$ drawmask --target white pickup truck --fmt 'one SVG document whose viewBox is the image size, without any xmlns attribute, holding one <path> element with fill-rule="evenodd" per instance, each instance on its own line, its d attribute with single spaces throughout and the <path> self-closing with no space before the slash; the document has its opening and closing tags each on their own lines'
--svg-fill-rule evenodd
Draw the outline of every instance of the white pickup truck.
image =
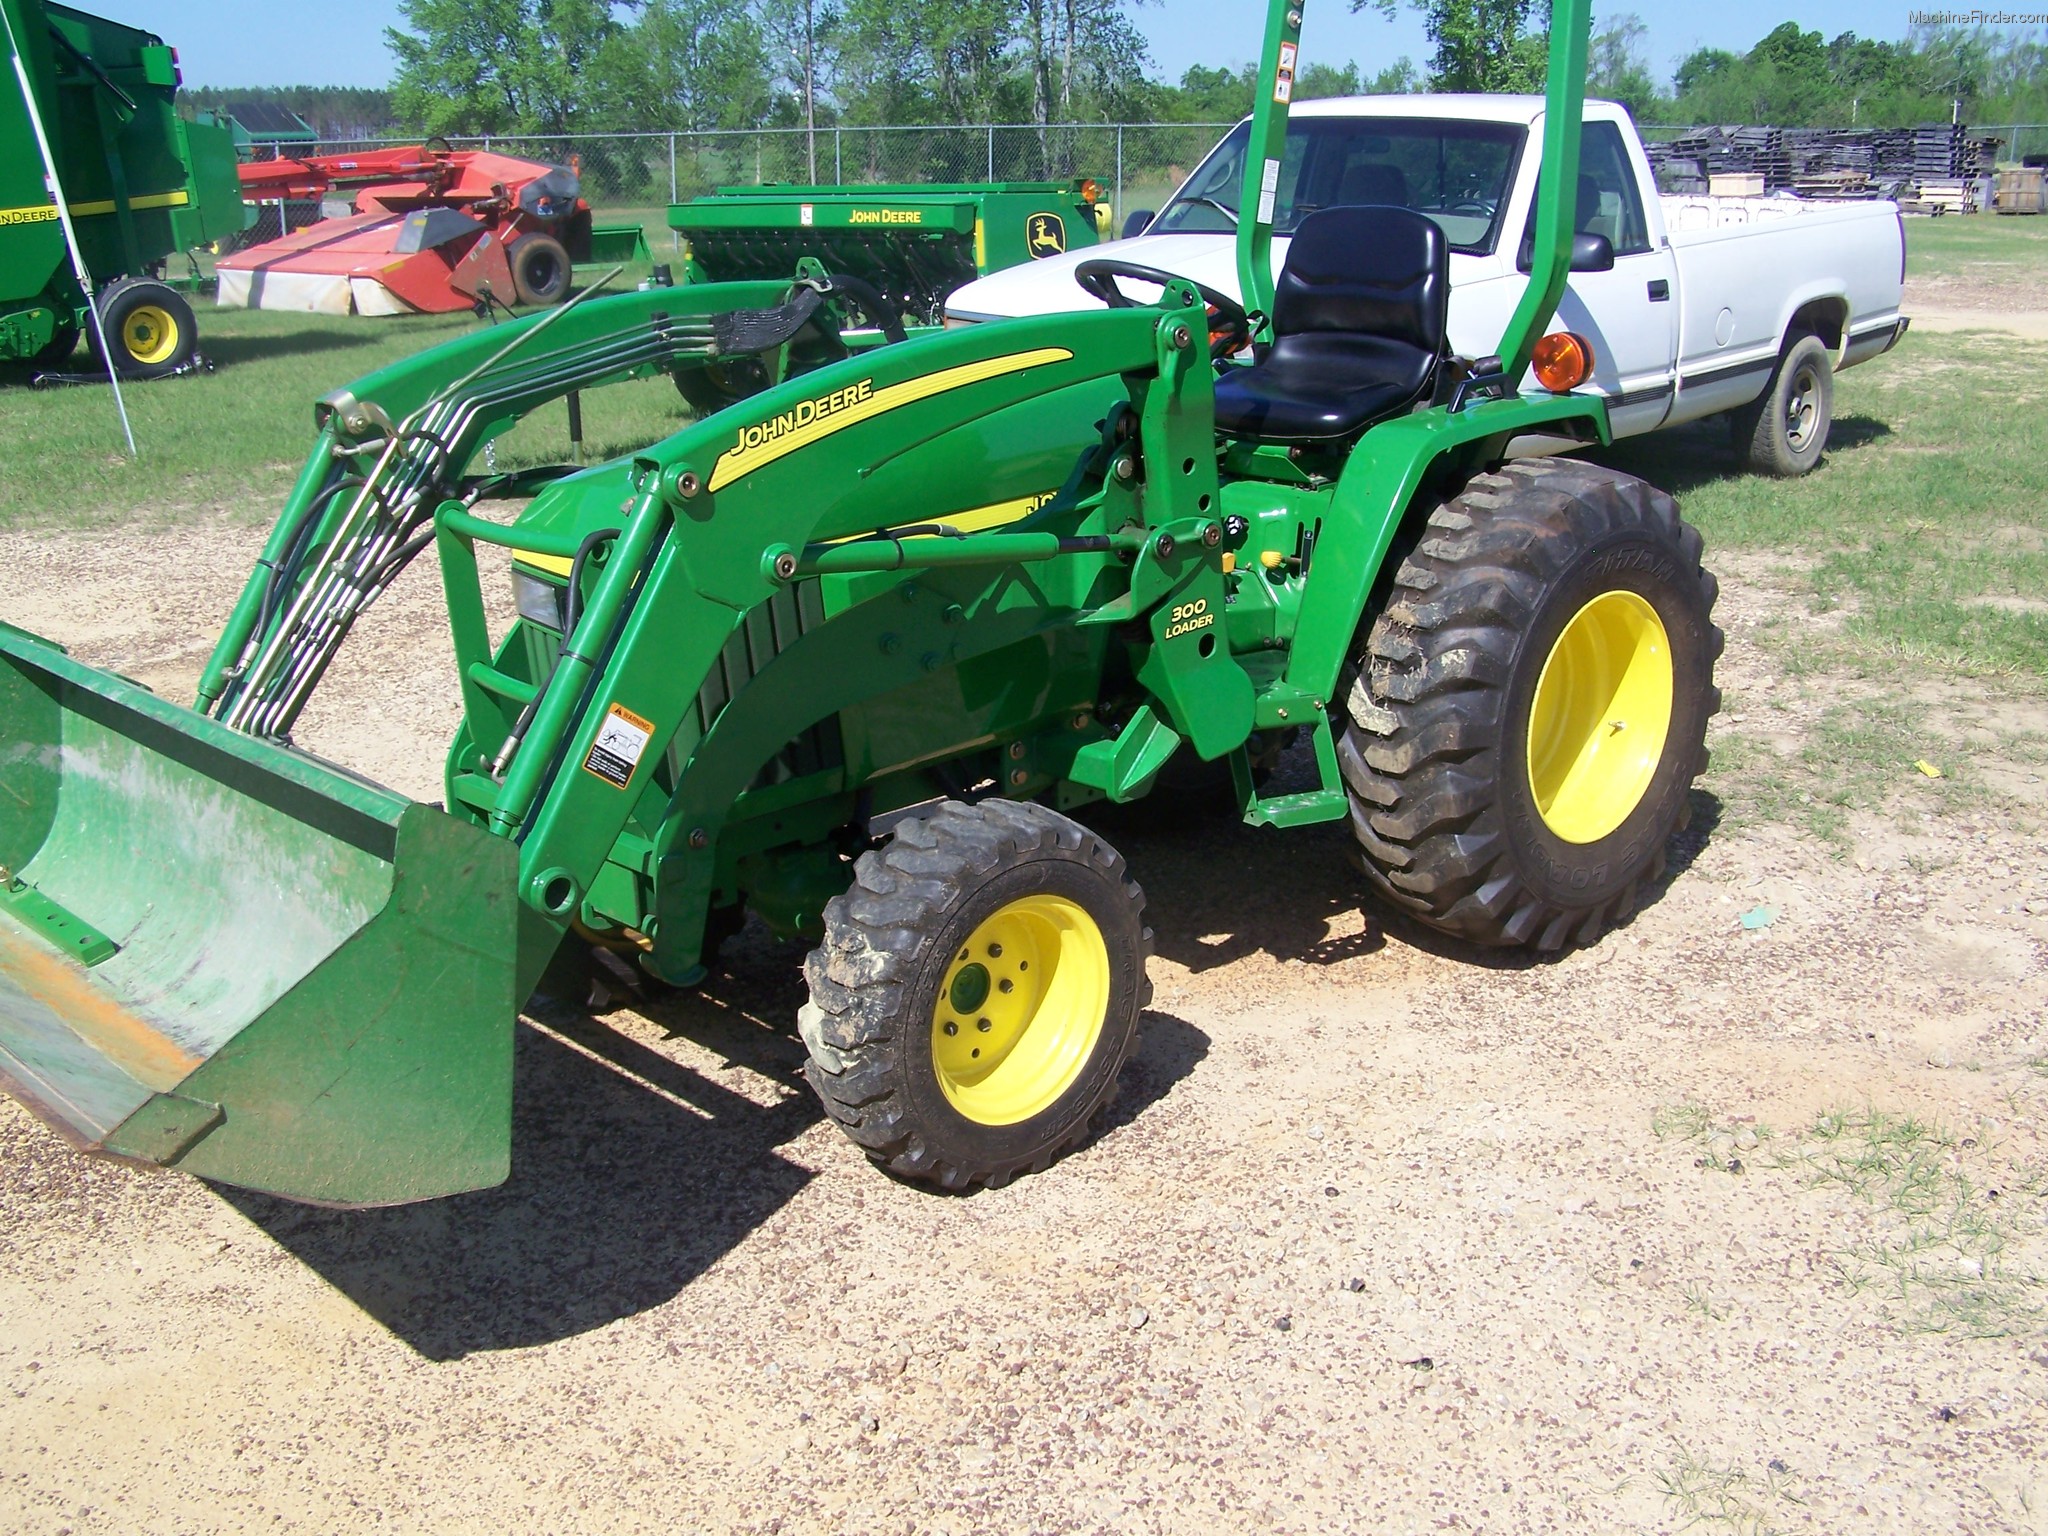
<svg viewBox="0 0 2048 1536">
<path fill-rule="evenodd" d="M 1614 102 L 1586 102 L 1573 274 L 1551 326 L 1589 338 L 1596 356 L 1592 385 L 1607 396 L 1617 438 L 1728 412 L 1735 444 L 1760 472 L 1802 474 L 1821 458 L 1831 418 L 1833 373 L 1886 351 L 1902 336 L 1903 224 L 1890 202 L 1807 203 L 1791 198 L 1661 197 L 1628 112 Z M 1522 291 L 1545 102 L 1538 96 L 1441 95 L 1315 100 L 1292 108 L 1277 192 L 1272 253 L 1276 272 L 1296 222 L 1325 205 L 1398 204 L 1423 212 L 1443 227 L 1450 249 L 1450 348 L 1473 359 L 1492 352 Z M 1249 123 L 1222 139 L 1156 216 L 1132 215 L 1142 234 L 999 271 L 955 291 L 946 306 L 949 325 L 1086 308 L 1099 304 L 1073 281 L 1075 265 L 1111 254 L 1237 294 L 1233 239 Z M 1562 443 L 1525 443 L 1517 452 L 1567 447 Z"/>
</svg>

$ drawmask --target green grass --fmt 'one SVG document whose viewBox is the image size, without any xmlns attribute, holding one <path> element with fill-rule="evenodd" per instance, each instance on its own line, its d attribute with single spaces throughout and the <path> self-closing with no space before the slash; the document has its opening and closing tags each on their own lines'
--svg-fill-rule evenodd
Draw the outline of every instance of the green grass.
<svg viewBox="0 0 2048 1536">
<path fill-rule="evenodd" d="M 1980 1138 L 1915 1116 L 1872 1109 L 1830 1111 L 1790 1136 L 1776 1137 L 1760 1126 L 1747 1150 L 1736 1144 L 1737 1125 L 1720 1121 L 1710 1108 L 1691 1101 L 1657 1107 L 1650 1122 L 1654 1136 L 1700 1152 L 1694 1166 L 1732 1171 L 1739 1151 L 1767 1181 L 1775 1175 L 1849 1199 L 1838 1229 L 1825 1238 L 1847 1294 L 1875 1298 L 1887 1323 L 1899 1331 L 1981 1338 L 2031 1334 L 2048 1324 L 2048 1245 L 2041 1234 L 2048 1177 Z M 1722 1321 L 1732 1309 L 1702 1283 L 1694 1282 L 1684 1290 L 1685 1310 L 1705 1321 Z M 1713 1481 L 1698 1467 L 1691 1485 L 1707 1489 Z"/>
<path fill-rule="evenodd" d="M 2048 346 L 1996 334 L 1910 336 L 1893 352 L 1838 377 L 1831 448 L 1817 472 L 1789 482 L 1744 473 L 1715 422 L 1618 445 L 1601 457 L 1676 492 L 1712 550 L 1758 551 L 1783 555 L 1801 569 L 1814 614 L 1843 613 L 1841 641 L 1824 645 L 1828 667 L 1863 664 L 1875 675 L 1911 663 L 2040 686 L 2048 683 L 2048 462 L 2041 449 L 2040 423 L 2048 417 Z M 1802 625 L 1793 649 L 1810 660 L 1818 655 L 1814 630 Z"/>
<path fill-rule="evenodd" d="M 1719 1122 L 1709 1108 L 1689 1100 L 1675 1104 L 1658 1106 L 1652 1115 L 1651 1130 L 1659 1140 L 1671 1140 L 1698 1149 L 1697 1166 L 1738 1173 L 1747 1166 L 1742 1159 L 1756 1156 L 1758 1148 L 1773 1137 L 1771 1128 L 1746 1122 Z"/>
<path fill-rule="evenodd" d="M 202 295 L 195 300 L 202 350 L 219 365 L 214 374 L 123 386 L 138 447 L 137 459 L 127 459 L 111 394 L 104 383 L 31 390 L 19 369 L 0 373 L 0 527 L 67 528 L 176 522 L 215 512 L 262 522 L 274 517 L 313 443 L 313 406 L 321 396 L 385 365 L 483 324 L 471 316 L 333 317 L 217 309 Z M 585 398 L 586 449 L 595 456 L 627 452 L 675 431 L 689 417 L 671 382 L 664 378 L 619 385 Z M 567 456 L 566 408 L 558 403 L 539 411 L 500 443 L 500 461 L 509 464 Z M 94 365 L 81 345 L 70 366 L 83 372 Z M 648 270 L 629 268 L 613 287 L 628 287 Z"/>
<path fill-rule="evenodd" d="M 1850 1292 L 1877 1294 L 1893 1324 L 1903 1332 L 1999 1337 L 2032 1332 L 2048 1321 L 2048 1276 L 2040 1272 L 2043 1181 L 2033 1170 L 2008 1168 L 1992 1183 L 1975 1171 L 1997 1153 L 1977 1140 L 1915 1116 L 1863 1110 L 1826 1113 L 1773 1159 L 1811 1187 L 1841 1189 L 1875 1213 L 1871 1233 L 1837 1252 L 1835 1262 Z"/>
<path fill-rule="evenodd" d="M 1760 694 L 1729 693 L 1707 782 L 1733 824 L 1788 821 L 1847 852 L 1853 812 L 1947 813 L 1989 804 L 2027 820 L 2040 808 L 1987 789 L 1990 765 L 2038 767 L 2045 754 L 2022 715 L 1998 702 L 2048 697 L 2048 464 L 2039 429 L 2048 412 L 2048 343 L 1983 332 L 1910 335 L 1896 350 L 1838 377 L 1831 448 L 1816 473 L 1787 482 L 1747 474 L 1715 421 L 1618 445 L 1599 457 L 1674 492 L 1708 543 L 1708 566 L 1785 592 L 1748 636 L 1762 644 L 1782 678 Z M 1948 270 L 1985 262 L 2048 279 L 2048 220 L 1962 219 L 1912 222 L 1913 258 Z M 1942 767 L 1944 778 L 1930 781 L 1913 768 L 1922 758 Z"/>
<path fill-rule="evenodd" d="M 1953 273 L 1963 266 L 1994 276 L 1984 264 L 2039 273 L 2048 263 L 2048 216 L 1948 216 L 1906 218 L 1908 280 Z"/>
<path fill-rule="evenodd" d="M 1670 1464 L 1655 1475 L 1676 1530 L 1726 1531 L 1741 1536 L 1767 1536 L 1781 1528 L 1776 1521 L 1791 1515 L 1786 1506 L 1800 1506 L 1800 1479 L 1780 1462 L 1773 1462 L 1759 1475 L 1730 1463 L 1715 1463 L 1678 1445 Z"/>
</svg>

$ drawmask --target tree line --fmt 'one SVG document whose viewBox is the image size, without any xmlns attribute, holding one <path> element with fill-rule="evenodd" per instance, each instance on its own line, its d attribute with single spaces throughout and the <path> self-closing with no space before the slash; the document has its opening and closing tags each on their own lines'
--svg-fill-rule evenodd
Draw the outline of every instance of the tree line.
<svg viewBox="0 0 2048 1536">
<path fill-rule="evenodd" d="M 1129 0 L 401 0 L 405 26 L 386 30 L 397 67 L 388 91 L 301 87 L 189 92 L 197 104 L 254 97 L 291 106 L 327 138 L 397 133 L 464 135 L 969 123 L 1215 122 L 1249 112 L 1256 66 L 1248 62 L 1190 67 L 1176 83 L 1156 79 Z M 1589 90 L 1625 102 L 1641 122 L 1901 126 L 1930 121 L 2048 121 L 2048 43 L 2023 32 L 1924 25 L 1896 44 L 1779 25 L 1744 52 L 1699 48 L 1662 76 L 1649 61 L 1647 27 L 1628 14 L 1603 24 L 1590 43 Z M 1547 0 L 1405 0 L 1420 8 L 1432 51 L 1421 64 L 1404 57 L 1377 71 L 1311 62 L 1298 81 L 1299 98 L 1419 90 L 1541 90 L 1547 53 Z M 1404 0 L 1352 0 L 1353 9 L 1392 13 Z"/>
</svg>

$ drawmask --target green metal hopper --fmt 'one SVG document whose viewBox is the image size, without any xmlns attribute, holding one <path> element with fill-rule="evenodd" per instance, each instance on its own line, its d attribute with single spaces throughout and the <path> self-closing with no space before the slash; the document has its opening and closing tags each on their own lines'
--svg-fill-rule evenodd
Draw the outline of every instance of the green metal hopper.
<svg viewBox="0 0 2048 1536">
<path fill-rule="evenodd" d="M 727 187 L 669 208 L 669 223 L 685 240 L 685 269 L 691 282 L 782 279 L 805 257 L 871 283 L 896 304 L 908 326 L 941 325 L 945 299 L 955 288 L 990 272 L 1098 242 L 1098 209 L 1106 215 L 1101 189 L 1092 181 L 920 185 L 780 185 Z"/>
</svg>

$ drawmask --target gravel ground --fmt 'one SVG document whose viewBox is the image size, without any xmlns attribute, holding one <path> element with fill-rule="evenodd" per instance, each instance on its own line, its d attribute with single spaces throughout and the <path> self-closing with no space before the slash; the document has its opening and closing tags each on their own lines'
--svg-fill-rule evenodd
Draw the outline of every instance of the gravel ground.
<svg viewBox="0 0 2048 1536">
<path fill-rule="evenodd" d="M 750 929 L 706 991 L 649 1014 L 535 1014 L 520 1028 L 514 1174 L 504 1188 L 407 1210 L 327 1212 L 76 1158 L 9 1102 L 0 1119 L 0 1530 L 70 1533 L 302 1531 L 1189 1532 L 2048 1530 L 2048 1360 L 2043 1121 L 2048 1112 L 2048 870 L 2038 824 L 1965 808 L 1912 829 L 1868 818 L 1845 853 L 1738 814 L 1746 785 L 1711 775 L 1655 902 L 1595 948 L 1547 962 L 1475 954 L 1363 908 L 1338 828 L 1259 834 L 1198 810 L 1101 820 L 1147 889 L 1160 952 L 1142 1044 L 1101 1136 L 1048 1172 L 997 1192 L 946 1198 L 885 1179 L 825 1122 L 798 1078 L 799 951 Z M 0 615 L 183 698 L 261 533 L 226 519 L 173 534 L 0 539 Z M 305 733 L 311 747 L 430 799 L 453 714 L 433 573 L 421 567 L 371 616 Z M 1725 686 L 1755 698 L 1776 680 L 1756 627 L 1789 597 L 1724 562 Z M 2004 730 L 2039 725 L 2010 700 L 1972 694 L 1944 706 Z"/>
</svg>

